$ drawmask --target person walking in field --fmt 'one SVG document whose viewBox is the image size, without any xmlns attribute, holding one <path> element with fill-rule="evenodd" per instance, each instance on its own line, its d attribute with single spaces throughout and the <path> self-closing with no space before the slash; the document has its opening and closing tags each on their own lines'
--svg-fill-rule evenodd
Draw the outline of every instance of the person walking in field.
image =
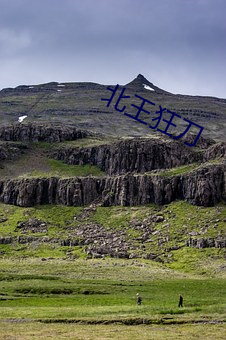
<svg viewBox="0 0 226 340">
<path fill-rule="evenodd" d="M 179 302 L 178 307 L 180 307 L 178 308 L 183 307 L 183 298 L 181 294 L 179 296 Z"/>
<path fill-rule="evenodd" d="M 137 294 L 137 304 L 139 307 L 142 303 L 142 298 L 138 292 Z"/>
</svg>

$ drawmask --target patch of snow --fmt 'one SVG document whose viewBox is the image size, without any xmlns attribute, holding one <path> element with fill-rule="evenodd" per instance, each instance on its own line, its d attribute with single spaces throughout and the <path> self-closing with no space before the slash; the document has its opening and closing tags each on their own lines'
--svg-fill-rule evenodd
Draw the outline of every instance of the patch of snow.
<svg viewBox="0 0 226 340">
<path fill-rule="evenodd" d="M 19 123 L 23 122 L 24 119 L 27 118 L 27 115 L 23 116 L 21 116 L 18 118 L 18 122 L 21 122 Z"/>
<path fill-rule="evenodd" d="M 33 89 L 35 87 L 33 86 L 29 86 L 29 89 Z"/>
<path fill-rule="evenodd" d="M 61 87 L 65 87 L 65 85 L 63 84 L 59 84 L 56 86 Z"/>
<path fill-rule="evenodd" d="M 148 90 L 155 91 L 154 89 L 149 86 L 145 84 L 143 84 L 144 88 Z"/>
<path fill-rule="evenodd" d="M 57 92 L 61 92 L 63 90 L 58 89 Z"/>
</svg>

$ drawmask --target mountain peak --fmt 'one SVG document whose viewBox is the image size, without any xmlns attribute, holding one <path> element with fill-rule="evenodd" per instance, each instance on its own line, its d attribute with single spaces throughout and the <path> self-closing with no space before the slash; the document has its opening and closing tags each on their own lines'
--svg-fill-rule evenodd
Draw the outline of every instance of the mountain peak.
<svg viewBox="0 0 226 340">
<path fill-rule="evenodd" d="M 128 88 L 138 91 L 143 91 L 144 89 L 152 91 L 159 94 L 170 94 L 170 93 L 156 86 L 145 78 L 142 74 L 138 74 L 138 76 L 132 80 L 132 81 L 125 85 Z"/>
<path fill-rule="evenodd" d="M 138 74 L 138 76 L 134 79 L 137 79 L 141 81 L 148 81 L 142 74 Z"/>
</svg>

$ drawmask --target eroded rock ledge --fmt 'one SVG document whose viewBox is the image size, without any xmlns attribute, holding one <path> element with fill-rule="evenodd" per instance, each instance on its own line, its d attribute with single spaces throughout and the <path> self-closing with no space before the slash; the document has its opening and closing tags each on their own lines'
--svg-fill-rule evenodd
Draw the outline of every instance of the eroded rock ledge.
<svg viewBox="0 0 226 340">
<path fill-rule="evenodd" d="M 226 165 L 222 164 L 213 164 L 192 171 L 186 174 L 169 177 L 164 177 L 157 175 L 139 175 L 131 174 L 118 176 L 94 177 L 79 177 L 66 179 L 54 178 L 44 178 L 22 179 L 0 181 L 0 201 L 8 204 L 12 204 L 22 206 L 31 206 L 39 204 L 60 204 L 72 206 L 81 206 L 90 204 L 96 201 L 101 201 L 104 206 L 118 205 L 127 206 L 134 206 L 146 204 L 153 202 L 160 205 L 167 204 L 177 199 L 185 200 L 193 204 L 205 206 L 210 206 L 215 204 L 226 197 Z"/>
<path fill-rule="evenodd" d="M 200 149 L 195 151 L 190 147 L 188 147 L 181 143 L 169 140 L 153 139 L 134 139 L 122 141 L 108 145 L 104 145 L 82 148 L 75 148 L 71 147 L 56 149 L 50 156 L 56 159 L 61 160 L 68 164 L 80 165 L 85 164 L 89 164 L 96 165 L 108 174 L 113 175 L 123 174 L 132 172 L 141 173 L 158 169 L 164 169 L 171 168 L 203 160 L 203 153 Z"/>
<path fill-rule="evenodd" d="M 87 131 L 80 130 L 72 126 L 60 126 L 50 125 L 52 126 L 37 124 L 18 124 L 3 126 L 0 127 L 0 140 L 7 141 L 36 142 L 41 141 L 50 142 L 58 142 L 74 140 L 87 137 L 93 135 Z"/>
<path fill-rule="evenodd" d="M 0 180 L 0 201 L 9 204 L 24 206 L 32 206 L 38 204 L 59 204 L 75 206 L 81 206 L 90 204 L 99 200 L 103 206 L 117 205 L 130 206 L 149 204 L 153 202 L 160 205 L 167 204 L 177 199 L 181 199 L 197 205 L 210 206 L 226 198 L 226 183 L 225 179 L 226 167 L 223 158 L 226 154 L 226 143 L 215 143 L 211 140 L 200 139 L 200 144 L 198 148 L 192 148 L 187 146 L 182 142 L 171 139 L 149 138 L 138 138 L 124 140 L 110 144 L 93 146 L 81 148 L 77 147 L 59 147 L 51 151 L 50 157 L 63 161 L 69 164 L 89 164 L 98 166 L 108 174 L 104 177 L 80 177 L 64 179 L 54 177 L 50 178 L 32 178 Z M 0 128 L 0 140 L 8 141 L 35 142 L 39 141 L 58 142 L 92 136 L 89 132 L 79 130 L 68 126 L 62 127 L 28 124 L 18 124 Z M 168 177 L 162 176 L 159 170 L 172 168 L 197 162 L 200 164 L 216 157 L 222 158 L 222 162 L 203 166 L 184 174 Z M 3 144 L 0 148 L 0 160 L 12 159 L 19 149 L 19 145 L 8 145 Z"/>
</svg>

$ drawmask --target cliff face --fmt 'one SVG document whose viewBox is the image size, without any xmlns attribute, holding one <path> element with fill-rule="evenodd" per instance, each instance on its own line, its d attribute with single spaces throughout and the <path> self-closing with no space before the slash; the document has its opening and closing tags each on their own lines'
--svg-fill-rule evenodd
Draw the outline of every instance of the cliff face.
<svg viewBox="0 0 226 340">
<path fill-rule="evenodd" d="M 198 161 L 202 159 L 202 151 L 193 151 L 193 149 L 184 145 L 184 144 L 169 140 L 162 140 L 149 139 L 145 140 L 129 140 L 123 141 L 109 145 L 105 145 L 83 148 L 65 148 L 57 150 L 50 156 L 69 164 L 90 164 L 98 166 L 109 175 L 113 175 L 124 174 L 130 172 L 142 173 L 153 170 L 170 168 Z"/>
<path fill-rule="evenodd" d="M 224 157 L 226 154 L 226 143 L 221 142 L 213 145 L 206 150 L 205 151 L 203 155 L 204 162 L 205 161 L 211 159 L 213 159 L 219 157 Z"/>
<path fill-rule="evenodd" d="M 219 157 L 224 157 L 226 153 L 226 147 L 224 143 L 214 144 L 208 140 L 201 140 L 200 148 L 191 148 L 180 142 L 169 139 L 151 138 L 153 139 L 133 139 L 120 141 L 112 144 L 81 148 L 67 147 L 55 149 L 50 156 L 69 164 L 89 164 L 98 166 L 109 175 L 105 177 L 86 177 L 62 179 L 54 177 L 50 178 L 13 179 L 0 181 L 0 201 L 21 206 L 32 206 L 38 204 L 58 204 L 79 206 L 90 204 L 98 200 L 104 205 L 121 205 L 128 206 L 148 204 L 152 202 L 162 205 L 177 199 L 183 199 L 197 205 L 210 206 L 225 198 L 226 187 L 225 180 L 226 164 L 216 164 L 200 167 L 186 174 L 168 177 L 154 170 L 167 169 L 196 162 L 200 162 Z M 0 139 L 15 141 L 40 141 L 55 142 L 86 137 L 89 133 L 67 127 L 60 128 L 25 124 L 19 124 L 6 128 L 0 128 Z M 1 142 L 0 147 L 0 160 L 14 158 L 26 145 L 15 143 Z M 143 173 L 152 172 L 149 174 Z"/>
<path fill-rule="evenodd" d="M 31 124 L 15 124 L 13 125 L 4 126 L 0 127 L 0 140 L 6 141 L 39 142 L 37 141 L 54 142 L 60 142 L 68 140 L 75 140 L 79 138 L 84 138 L 91 135 L 89 132 L 76 129 L 77 128 L 67 126 L 63 127 L 41 125 Z"/>
<path fill-rule="evenodd" d="M 140 175 L 127 175 L 97 178 L 96 177 L 61 179 L 57 178 L 41 179 L 32 179 L 10 180 L 0 182 L 0 199 L 2 202 L 21 206 L 32 206 L 38 204 L 58 204 L 78 206 L 90 204 L 98 200 L 105 206 L 114 205 L 118 205 L 129 206 L 147 204 L 153 202 L 161 205 L 166 204 L 176 199 L 183 199 L 197 205 L 209 206 L 214 204 L 224 198 L 226 193 L 225 177 L 226 171 L 226 165 L 211 165 L 205 168 L 194 171 L 189 174 L 165 178 L 167 177 Z"/>
</svg>

